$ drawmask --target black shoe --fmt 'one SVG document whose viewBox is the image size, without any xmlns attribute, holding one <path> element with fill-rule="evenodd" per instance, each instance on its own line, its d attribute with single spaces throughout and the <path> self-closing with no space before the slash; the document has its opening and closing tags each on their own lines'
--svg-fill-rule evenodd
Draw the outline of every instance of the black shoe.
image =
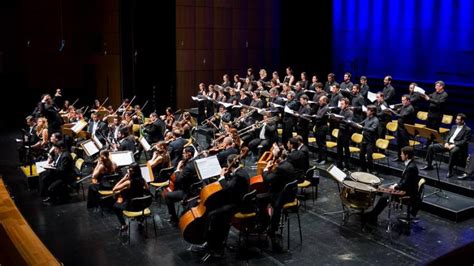
<svg viewBox="0 0 474 266">
<path fill-rule="evenodd" d="M 165 220 L 173 225 L 178 225 L 179 221 L 180 220 L 176 217 L 171 217 Z"/>
<path fill-rule="evenodd" d="M 433 170 L 434 169 L 432 165 L 429 164 L 421 168 L 421 170 Z"/>
<path fill-rule="evenodd" d="M 449 178 L 454 174 L 450 171 L 449 170 L 446 176 L 446 178 Z"/>
<path fill-rule="evenodd" d="M 127 230 L 128 229 L 128 225 L 122 225 L 118 227 L 118 230 L 121 232 L 123 232 Z"/>
<path fill-rule="evenodd" d="M 456 178 L 458 178 L 458 179 L 462 180 L 467 177 L 468 177 L 468 174 L 464 173 Z"/>
<path fill-rule="evenodd" d="M 319 161 L 318 163 L 319 165 L 323 165 L 326 164 L 326 160 L 322 159 L 324 160 Z"/>
<path fill-rule="evenodd" d="M 50 197 L 48 197 L 44 199 L 41 201 L 45 203 L 52 202 L 52 198 Z"/>
</svg>

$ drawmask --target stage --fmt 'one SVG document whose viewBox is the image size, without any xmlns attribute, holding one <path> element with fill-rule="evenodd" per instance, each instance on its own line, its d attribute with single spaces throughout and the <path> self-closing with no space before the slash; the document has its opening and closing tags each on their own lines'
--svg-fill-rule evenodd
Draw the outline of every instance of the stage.
<svg viewBox="0 0 474 266">
<path fill-rule="evenodd" d="M 338 213 L 325 215 L 326 212 L 336 212 L 341 210 L 341 202 L 336 183 L 332 178 L 322 175 L 319 186 L 318 196 L 314 203 L 310 196 L 300 210 L 303 242 L 300 246 L 297 220 L 295 216 L 291 216 L 290 250 L 281 254 L 275 253 L 263 242 L 251 237 L 245 248 L 237 248 L 238 231 L 232 229 L 227 242 L 229 247 L 223 260 L 211 262 L 225 265 L 233 264 L 272 265 L 290 264 L 309 265 L 338 265 L 342 264 L 357 265 L 413 265 L 424 264 L 456 248 L 474 241 L 474 219 L 470 218 L 459 219 L 455 222 L 438 215 L 427 207 L 428 202 L 439 200 L 436 195 L 425 198 L 423 210 L 419 212 L 420 221 L 412 230 L 410 235 L 401 234 L 394 228 L 390 233 L 386 233 L 387 219 L 387 210 L 380 215 L 378 227 L 372 230 L 362 230 L 359 215 L 350 216 L 346 224 L 342 225 L 342 215 Z M 188 250 L 190 245 L 183 240 L 178 229 L 166 221 L 167 213 L 165 205 L 160 206 L 156 200 L 152 205 L 152 213 L 157 226 L 157 237 L 153 231 L 153 226 L 148 222 L 148 236 L 141 232 L 134 223 L 131 229 L 132 233 L 130 246 L 126 241 L 126 236 L 120 237 L 117 228 L 118 222 L 113 212 L 105 211 L 103 218 L 100 211 L 88 211 L 82 198 L 82 194 L 72 195 L 70 202 L 59 205 L 43 205 L 36 189 L 28 190 L 25 174 L 19 168 L 14 134 L 4 132 L 0 144 L 0 170 L 11 194 L 21 212 L 39 237 L 57 258 L 66 265 L 146 265 L 150 264 L 171 265 L 198 264 L 202 255 Z M 390 162 L 392 169 L 388 171 L 385 167 L 377 167 L 378 175 L 385 184 L 399 181 L 397 164 Z M 472 188 L 473 180 L 440 179 L 450 185 L 469 183 Z M 246 167 L 251 174 L 256 173 L 252 162 L 246 162 Z M 423 177 L 437 179 L 432 172 L 421 172 Z M 428 182 L 425 193 L 431 192 L 433 180 Z M 394 211 L 391 218 L 396 219 L 402 212 Z M 283 242 L 286 249 L 286 236 L 286 228 L 283 235 Z M 446 202 L 452 202 L 452 196 Z"/>
</svg>

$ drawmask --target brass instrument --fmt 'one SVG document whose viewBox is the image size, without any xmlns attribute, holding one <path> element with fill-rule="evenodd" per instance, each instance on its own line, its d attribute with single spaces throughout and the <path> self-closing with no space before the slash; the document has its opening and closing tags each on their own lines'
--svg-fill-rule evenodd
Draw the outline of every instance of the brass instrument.
<svg viewBox="0 0 474 266">
<path fill-rule="evenodd" d="M 273 117 L 259 121 L 252 125 L 242 129 L 237 132 L 238 135 L 241 136 L 251 132 L 256 129 L 260 128 L 266 123 L 273 122 L 277 122 L 279 117 L 275 116 Z"/>
<path fill-rule="evenodd" d="M 234 119 L 235 120 L 231 122 L 231 126 L 232 125 L 236 127 L 238 127 L 240 123 L 240 121 L 244 121 L 248 118 L 252 116 L 254 112 L 258 110 L 257 109 L 253 109 L 249 111 L 245 114 L 241 116 Z"/>
</svg>

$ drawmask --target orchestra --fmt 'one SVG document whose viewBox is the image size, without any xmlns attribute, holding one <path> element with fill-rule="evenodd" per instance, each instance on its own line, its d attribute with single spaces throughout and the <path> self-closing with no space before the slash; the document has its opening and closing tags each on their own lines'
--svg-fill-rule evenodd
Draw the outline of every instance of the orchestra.
<svg viewBox="0 0 474 266">
<path fill-rule="evenodd" d="M 284 194 L 285 185 L 295 180 L 303 181 L 310 166 L 309 138 L 315 138 L 312 148 L 317 156 L 317 167 L 323 167 L 333 156 L 337 168 L 348 170 L 356 168 L 350 162 L 351 135 L 356 132 L 362 134 L 359 165 L 362 172 L 373 173 L 374 167 L 372 155 L 376 150 L 376 139 L 385 137 L 387 122 L 397 119 L 397 160 L 409 162 L 401 181 L 389 189 L 405 191 L 409 194 L 417 196 L 413 183 L 419 180 L 418 171 L 414 163 L 412 150 L 405 148 L 412 137 L 404 125 L 415 123 L 416 108 L 411 101 L 429 100 L 429 115 L 432 125 L 439 126 L 440 115 L 444 110 L 447 97 L 442 80 L 436 83 L 436 91 L 430 95 L 414 92 L 415 84 L 410 85 L 410 94 L 402 95 L 400 104 L 390 105 L 385 102 L 394 103 L 394 91 L 390 76 L 385 76 L 383 92 L 377 92 L 375 101 L 368 99 L 367 77 L 360 77 L 361 84 L 352 84 L 350 73 L 346 73 L 342 84 L 338 85 L 332 72 L 324 86 L 314 75 L 310 85 L 305 72 L 301 73 L 301 81 L 296 81 L 292 70 L 289 66 L 281 84 L 275 71 L 270 81 L 265 69 L 259 71 L 259 81 L 254 80 L 251 67 L 243 80 L 236 74 L 232 83 L 229 75 L 225 74 L 221 85 L 199 83 L 196 98 L 196 111 L 165 109 L 163 114 L 146 109 L 148 101 L 141 105 L 132 105 L 137 96 L 124 100 L 117 109 L 105 105 L 109 98 L 101 102 L 97 99 L 87 114 L 88 106 L 78 109 L 59 91 L 54 98 L 45 93 L 33 114 L 27 117 L 20 155 L 24 164 L 42 161 L 49 156 L 50 169 L 40 176 L 40 193 L 47 201 L 62 196 L 73 178 L 74 172 L 72 160 L 66 140 L 71 139 L 73 150 L 78 153 L 81 142 L 92 139 L 100 151 L 87 162 L 95 165 L 89 178 L 79 181 L 88 184 L 87 208 L 96 208 L 101 200 L 100 189 L 112 190 L 115 200 L 110 206 L 115 210 L 122 230 L 128 229 L 122 214 L 132 198 L 147 194 L 149 182 L 168 182 L 160 195 L 166 203 L 171 224 L 180 226 L 186 241 L 207 244 L 205 250 L 213 255 L 222 254 L 233 215 L 242 207 L 244 194 L 251 192 L 258 180 L 259 193 L 268 195 L 257 200 L 258 228 L 271 239 L 274 251 L 282 251 L 276 234 L 280 226 L 283 206 L 295 195 Z M 460 114 L 458 128 L 452 128 L 446 147 L 440 144 L 432 145 L 429 151 L 427 171 L 432 168 L 433 153 L 451 149 L 451 156 L 458 153 L 457 145 L 464 147 L 471 137 L 470 129 L 464 125 L 465 116 Z M 222 170 L 219 176 L 201 180 L 196 160 L 215 156 Z M 120 151 L 130 151 L 135 161 L 124 168 L 113 161 L 111 154 Z M 384 197 L 374 211 L 363 218 L 369 223 L 375 225 L 378 215 L 389 202 Z M 326 141 L 331 139 L 332 129 L 338 129 L 336 155 L 329 157 Z M 253 178 L 242 164 L 244 160 L 254 164 L 264 164 Z M 122 178 L 112 186 L 102 183 L 103 176 L 118 174 Z M 139 162 L 149 165 L 153 179 L 145 180 L 141 173 Z M 197 239 L 194 224 L 198 218 L 204 220 L 207 226 L 199 230 L 206 232 Z M 198 132 L 206 132 L 212 135 L 210 143 L 198 143 Z M 168 168 L 174 168 L 173 175 L 164 181 L 159 173 Z M 86 126 L 76 132 L 71 130 L 85 120 Z M 175 204 L 182 204 L 181 212 L 177 212 Z M 60 113 L 57 101 L 64 107 Z M 149 148 L 140 140 L 145 138 Z M 55 136 L 53 141 L 48 136 Z M 206 193 L 215 188 L 211 194 Z"/>
</svg>

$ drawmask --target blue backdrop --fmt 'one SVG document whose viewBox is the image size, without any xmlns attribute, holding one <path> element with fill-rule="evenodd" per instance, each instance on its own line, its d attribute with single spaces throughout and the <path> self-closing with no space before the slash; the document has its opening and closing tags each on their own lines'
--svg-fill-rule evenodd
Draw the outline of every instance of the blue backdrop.
<svg viewBox="0 0 474 266">
<path fill-rule="evenodd" d="M 349 70 L 357 79 L 361 74 L 373 77 L 382 77 L 386 75 L 392 75 L 394 80 L 419 81 L 432 83 L 436 80 L 443 80 L 449 85 L 455 85 L 474 86 L 474 1 L 464 0 L 333 0 L 332 68 L 338 75 L 337 79 L 342 81 L 342 73 Z"/>
</svg>

